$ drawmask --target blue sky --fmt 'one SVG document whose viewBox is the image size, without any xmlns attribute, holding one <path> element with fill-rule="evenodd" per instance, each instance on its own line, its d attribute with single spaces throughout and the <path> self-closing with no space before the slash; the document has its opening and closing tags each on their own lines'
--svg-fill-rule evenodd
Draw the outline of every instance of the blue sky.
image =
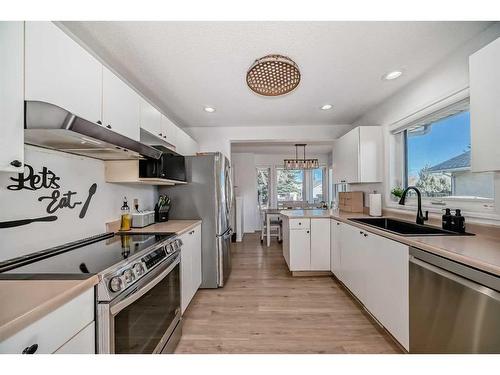
<svg viewBox="0 0 500 375">
<path fill-rule="evenodd" d="M 409 176 L 417 175 L 419 170 L 426 165 L 432 166 L 458 155 L 468 150 L 470 143 L 470 116 L 469 112 L 463 112 L 442 120 L 434 124 L 428 134 L 421 136 L 412 136 L 408 137 L 408 162 Z"/>
</svg>

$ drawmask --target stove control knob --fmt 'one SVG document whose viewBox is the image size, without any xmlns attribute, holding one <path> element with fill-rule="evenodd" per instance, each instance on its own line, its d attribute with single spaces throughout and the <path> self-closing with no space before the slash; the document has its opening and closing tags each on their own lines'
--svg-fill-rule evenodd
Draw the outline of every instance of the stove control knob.
<svg viewBox="0 0 500 375">
<path fill-rule="evenodd" d="M 123 283 L 120 277 L 116 276 L 112 278 L 109 283 L 109 287 L 112 292 L 117 292 L 121 290 L 123 286 Z"/>
<path fill-rule="evenodd" d="M 138 276 L 142 276 L 144 273 L 144 266 L 140 263 L 136 263 L 135 265 L 134 263 L 133 269 L 137 275 Z"/>
<path fill-rule="evenodd" d="M 183 243 L 181 239 L 177 239 L 176 242 L 180 248 L 183 244 Z"/>
<path fill-rule="evenodd" d="M 133 269 L 128 269 L 123 272 L 124 279 L 125 277 L 125 282 L 128 284 L 132 283 L 135 279 L 135 276 L 133 271 L 131 270 Z"/>
<path fill-rule="evenodd" d="M 167 254 L 171 254 L 174 250 L 173 246 L 171 245 L 173 244 L 170 244 L 165 246 Z"/>
</svg>

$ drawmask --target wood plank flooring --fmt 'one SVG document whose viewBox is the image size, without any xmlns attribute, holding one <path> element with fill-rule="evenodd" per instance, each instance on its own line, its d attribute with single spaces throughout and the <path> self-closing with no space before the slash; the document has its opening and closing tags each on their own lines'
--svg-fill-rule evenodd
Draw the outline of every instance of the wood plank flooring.
<svg viewBox="0 0 500 375">
<path fill-rule="evenodd" d="M 400 349 L 380 327 L 371 321 L 368 316 L 332 277 L 291 277 L 282 255 L 281 245 L 273 241 L 271 247 L 262 247 L 257 234 L 245 234 L 243 243 L 233 244 L 232 272 L 226 286 L 221 289 L 203 289 L 199 290 L 185 313 L 182 338 L 175 353 L 401 353 Z"/>
</svg>

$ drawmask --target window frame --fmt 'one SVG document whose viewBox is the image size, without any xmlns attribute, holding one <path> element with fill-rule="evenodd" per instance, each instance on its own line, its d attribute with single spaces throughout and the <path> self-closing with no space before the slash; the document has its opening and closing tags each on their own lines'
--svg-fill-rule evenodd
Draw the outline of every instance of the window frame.
<svg viewBox="0 0 500 375">
<path fill-rule="evenodd" d="M 430 197 L 422 196 L 422 207 L 432 212 L 441 211 L 447 208 L 457 208 L 480 215 L 485 214 L 489 216 L 491 214 L 496 214 L 495 207 L 496 192 L 497 192 L 495 176 L 493 179 L 493 188 L 494 194 L 493 198 L 457 198 L 452 196 L 448 197 Z M 403 159 L 401 174 L 400 175 L 403 188 L 408 187 L 408 148 L 407 139 L 408 129 L 412 127 L 412 124 L 421 120 L 426 117 L 433 116 L 438 116 L 442 112 L 446 112 L 447 107 L 433 112 L 405 126 L 403 130 L 392 134 L 393 137 L 398 136 L 403 136 L 402 146 L 396 156 Z M 407 196 L 406 205 L 413 209 L 417 204 L 417 200 L 415 196 Z M 396 202 L 388 206 L 402 208 Z M 435 123 L 449 116 L 443 116 L 442 118 L 430 122 Z M 392 198 L 390 191 L 393 187 L 388 187 L 388 195 Z M 465 111 L 471 110 L 467 108 L 457 112 L 455 114 Z"/>
</svg>

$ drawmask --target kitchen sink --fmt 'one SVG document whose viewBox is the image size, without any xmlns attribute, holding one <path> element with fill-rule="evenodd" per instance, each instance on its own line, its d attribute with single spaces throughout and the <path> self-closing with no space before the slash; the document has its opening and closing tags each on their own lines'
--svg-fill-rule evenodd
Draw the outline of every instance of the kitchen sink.
<svg viewBox="0 0 500 375">
<path fill-rule="evenodd" d="M 360 223 L 403 236 L 446 236 L 475 235 L 470 233 L 458 233 L 431 226 L 418 224 L 411 222 L 390 218 L 352 218 L 348 220 Z"/>
</svg>

